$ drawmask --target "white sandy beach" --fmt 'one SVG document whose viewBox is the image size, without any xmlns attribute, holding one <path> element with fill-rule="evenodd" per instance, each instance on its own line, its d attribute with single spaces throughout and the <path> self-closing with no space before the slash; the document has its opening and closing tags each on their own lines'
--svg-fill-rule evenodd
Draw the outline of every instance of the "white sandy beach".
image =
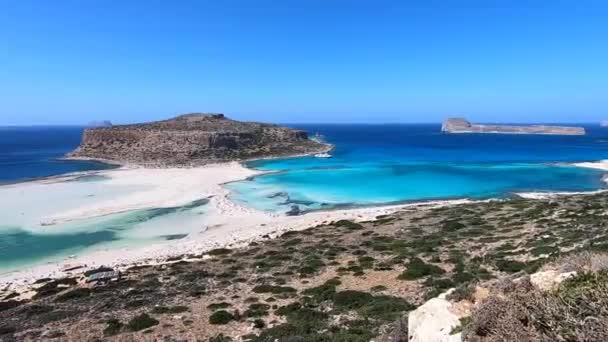
<svg viewBox="0 0 608 342">
<path fill-rule="evenodd" d="M 65 209 L 58 209 L 50 213 L 37 213 L 38 229 L 51 230 L 56 226 L 74 221 L 140 209 L 180 206 L 202 198 L 210 198 L 205 214 L 200 217 L 200 228 L 183 239 L 159 242 L 148 245 L 119 248 L 109 248 L 75 255 L 60 262 L 54 262 L 23 268 L 18 271 L 0 274 L 0 283 L 16 288 L 28 284 L 37 279 L 47 277 L 60 277 L 67 274 L 61 271 L 66 265 L 84 265 L 88 268 L 107 266 L 125 267 L 138 263 L 159 263 L 168 257 L 186 254 L 200 254 L 207 250 L 220 247 L 235 247 L 245 245 L 253 241 L 273 237 L 290 230 L 301 230 L 324 223 L 345 219 L 362 221 L 407 208 L 439 206 L 470 202 L 466 200 L 457 200 L 353 209 L 312 212 L 299 216 L 293 216 L 264 212 L 238 205 L 227 198 L 229 191 L 223 187 L 224 183 L 243 179 L 261 173 L 234 162 L 193 168 L 152 169 L 142 168 L 125 168 L 94 172 L 95 175 L 107 178 L 103 181 L 104 187 L 119 187 L 132 189 L 129 193 L 113 198 L 93 200 Z M 74 175 L 0 187 L 0 191 L 38 191 L 42 192 Z M 167 226 L 167 235 L 172 233 Z M 76 273 L 84 271 L 79 268 Z"/>
<path fill-rule="evenodd" d="M 608 160 L 600 160 L 602 161 L 592 162 L 587 162 L 575 163 L 572 165 L 580 167 L 597 169 L 602 170 L 608 171 Z"/>
</svg>

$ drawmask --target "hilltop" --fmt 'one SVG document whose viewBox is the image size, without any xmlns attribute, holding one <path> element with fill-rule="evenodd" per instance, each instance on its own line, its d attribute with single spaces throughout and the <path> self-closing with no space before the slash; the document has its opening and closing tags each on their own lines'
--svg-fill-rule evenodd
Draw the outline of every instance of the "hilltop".
<svg viewBox="0 0 608 342">
<path fill-rule="evenodd" d="M 85 130 L 80 146 L 67 157 L 78 159 L 97 159 L 126 164 L 133 164 L 151 166 L 182 166 L 201 165 L 206 163 L 257 158 L 299 155 L 326 151 L 329 146 L 309 139 L 306 132 L 276 125 L 231 120 L 222 114 L 194 113 L 178 116 L 168 120 L 146 123 L 89 128 Z"/>
</svg>

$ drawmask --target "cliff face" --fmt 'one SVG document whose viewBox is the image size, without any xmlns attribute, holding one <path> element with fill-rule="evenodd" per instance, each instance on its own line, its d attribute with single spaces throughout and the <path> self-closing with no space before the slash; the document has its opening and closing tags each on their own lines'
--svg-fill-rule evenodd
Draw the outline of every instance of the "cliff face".
<svg viewBox="0 0 608 342">
<path fill-rule="evenodd" d="M 171 165 L 194 165 L 212 162 L 276 156 L 284 156 L 322 151 L 327 149 L 326 145 L 309 140 L 306 132 L 268 124 L 241 122 L 228 119 L 222 114 L 188 114 L 167 120 L 149 123 L 85 129 L 81 144 L 69 157 L 101 159 L 125 163 L 162 166 Z"/>
<path fill-rule="evenodd" d="M 445 120 L 442 126 L 442 132 L 449 133 L 492 133 L 515 134 L 539 134 L 562 135 L 585 135 L 586 133 L 585 129 L 581 127 L 553 126 L 539 125 L 518 126 L 512 125 L 485 125 L 473 124 L 462 118 L 452 118 Z"/>
</svg>

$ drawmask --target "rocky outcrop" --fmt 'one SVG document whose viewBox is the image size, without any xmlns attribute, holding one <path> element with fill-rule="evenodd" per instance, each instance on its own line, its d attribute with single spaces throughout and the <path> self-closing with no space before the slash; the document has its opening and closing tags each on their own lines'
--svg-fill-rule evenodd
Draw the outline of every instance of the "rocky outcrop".
<svg viewBox="0 0 608 342">
<path fill-rule="evenodd" d="M 530 282 L 537 288 L 544 291 L 548 291 L 553 289 L 565 280 L 576 275 L 576 272 L 572 271 L 572 272 L 561 273 L 555 270 L 544 271 L 535 273 L 530 276 Z"/>
<path fill-rule="evenodd" d="M 222 114 L 202 114 L 196 113 L 183 115 L 172 119 L 149 123 L 92 128 L 86 129 L 79 147 L 67 156 L 71 158 L 84 158 L 150 166 L 179 166 L 198 165 L 212 162 L 315 153 L 328 150 L 328 145 L 310 140 L 306 132 L 269 124 L 241 122 L 228 119 Z"/>
<path fill-rule="evenodd" d="M 560 284 L 567 279 L 575 276 L 577 272 L 560 272 L 556 270 L 546 270 L 511 280 L 506 278 L 499 281 L 495 280 L 474 288 L 468 298 L 449 298 L 456 289 L 451 289 L 437 297 L 429 300 L 408 314 L 408 342 L 458 342 L 463 341 L 463 323 L 469 320 L 474 310 L 485 303 L 492 293 L 499 291 L 495 288 L 506 287 L 506 283 L 519 284 L 527 283 L 534 288 L 545 292 L 554 290 Z M 508 285 L 512 287 L 517 285 Z"/>
<path fill-rule="evenodd" d="M 473 124 L 462 118 L 449 118 L 443 122 L 442 128 L 442 132 L 449 133 L 486 133 L 519 134 L 537 134 L 560 135 L 584 135 L 587 133 L 583 127 L 552 126 L 540 125 L 487 125 Z"/>
<path fill-rule="evenodd" d="M 460 342 L 462 338 L 460 333 L 452 334 L 453 330 L 460 325 L 460 316 L 452 309 L 453 305 L 446 297 L 453 289 L 435 298 L 432 299 L 408 314 L 408 342 Z"/>
</svg>

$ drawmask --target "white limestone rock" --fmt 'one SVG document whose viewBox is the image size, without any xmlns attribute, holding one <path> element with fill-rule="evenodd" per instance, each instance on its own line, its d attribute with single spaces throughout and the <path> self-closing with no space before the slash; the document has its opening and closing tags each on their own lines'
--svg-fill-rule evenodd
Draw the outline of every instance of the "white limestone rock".
<svg viewBox="0 0 608 342">
<path fill-rule="evenodd" d="M 453 290 L 451 290 L 436 298 L 432 299 L 408 314 L 408 338 L 410 342 L 458 342 L 462 341 L 461 333 L 450 335 L 454 328 L 460 326 L 460 317 L 451 310 L 453 304 L 444 298 Z"/>
<path fill-rule="evenodd" d="M 539 289 L 545 291 L 551 290 L 562 282 L 570 277 L 575 276 L 576 272 L 559 273 L 558 271 L 552 270 L 547 271 L 538 272 L 530 276 L 530 280 L 533 285 Z"/>
</svg>

